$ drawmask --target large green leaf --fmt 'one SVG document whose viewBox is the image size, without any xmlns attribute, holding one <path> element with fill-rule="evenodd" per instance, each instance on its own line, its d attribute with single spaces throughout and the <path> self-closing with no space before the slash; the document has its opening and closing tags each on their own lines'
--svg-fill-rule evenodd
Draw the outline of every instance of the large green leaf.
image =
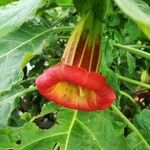
<svg viewBox="0 0 150 150">
<path fill-rule="evenodd" d="M 133 122 L 135 126 L 139 129 L 142 135 L 149 144 L 150 144 L 150 116 L 149 118 L 150 114 L 150 110 L 149 109 L 145 109 L 142 111 L 133 118 Z M 128 145 L 131 149 L 135 149 L 144 150 L 142 149 L 146 150 L 149 150 L 149 148 L 145 146 L 145 144 L 138 138 L 137 134 L 133 133 L 131 133 L 131 134 L 127 136 L 127 141 Z M 135 144 L 138 143 L 140 144 Z"/>
<path fill-rule="evenodd" d="M 114 0 L 116 3 L 124 13 L 133 19 L 145 34 L 149 39 L 150 37 L 150 8 L 146 3 L 141 0 Z"/>
<path fill-rule="evenodd" d="M 11 89 L 3 92 L 0 92 L 0 128 L 3 127 L 7 126 L 8 122 L 8 120 L 10 117 L 13 110 L 18 106 L 18 102 L 15 100 L 18 98 L 21 96 L 22 96 L 27 93 L 35 90 L 36 89 L 35 87 L 31 87 L 26 89 L 20 85 L 18 84 L 14 85 L 13 85 Z"/>
<path fill-rule="evenodd" d="M 139 113 L 141 114 L 137 114 L 134 118 L 133 120 L 135 125 L 140 129 L 150 129 L 150 110 L 148 109 L 144 109 L 144 110 Z"/>
<path fill-rule="evenodd" d="M 86 113 L 88 112 L 79 112 L 67 109 L 60 108 L 62 109 L 58 113 L 58 124 L 55 124 L 51 129 L 45 130 L 38 129 L 34 124 L 27 124 L 21 128 L 15 129 L 11 128 L 1 129 L 0 134 L 0 148 L 4 148 L 8 149 L 9 148 L 23 150 L 31 150 L 29 149 L 38 150 L 40 149 L 45 150 L 52 150 L 55 144 L 57 143 L 60 145 L 60 149 L 65 150 L 77 150 L 75 149 L 84 150 L 109 150 L 111 147 L 111 150 L 120 150 L 120 146 L 123 150 L 127 150 L 125 139 L 123 135 L 125 126 L 124 123 L 120 122 L 118 118 L 112 112 L 108 110 L 104 111 L 94 112 Z M 52 109 L 56 111 L 54 107 L 52 105 Z"/>
<path fill-rule="evenodd" d="M 6 5 L 12 2 L 17 1 L 15 0 L 1 0 L 0 2 L 0 6 L 3 5 L 1 6 Z"/>
<path fill-rule="evenodd" d="M 128 72 L 132 74 L 133 73 L 134 73 L 136 66 L 136 62 L 135 57 L 134 57 L 129 53 L 126 54 L 127 58 L 128 70 Z"/>
<path fill-rule="evenodd" d="M 138 137 L 136 133 L 132 133 L 128 135 L 127 138 L 128 149 L 131 150 L 149 150 L 149 147 L 146 146 L 142 140 Z M 148 139 L 150 137 L 150 129 L 147 134 L 148 134 Z M 144 136 L 147 141 L 148 143 L 148 140 L 145 136 Z M 150 145 L 150 140 L 149 143 Z"/>
<path fill-rule="evenodd" d="M 0 127 L 6 126 L 9 118 L 13 109 L 15 108 L 15 100 L 20 94 L 21 93 L 24 91 L 24 88 L 18 85 L 15 85 L 15 87 L 14 85 L 10 91 L 7 91 L 0 93 Z"/>
<path fill-rule="evenodd" d="M 72 0 L 56 0 L 57 5 L 58 4 L 63 4 L 61 5 L 66 4 L 72 4 Z"/>
<path fill-rule="evenodd" d="M 23 75 L 22 71 L 22 67 L 23 67 L 30 61 L 34 54 L 40 53 L 42 49 L 43 45 L 43 41 L 48 37 L 50 33 L 50 29 L 44 28 L 46 27 L 36 26 L 24 25 L 16 32 L 10 35 L 5 37 L 6 38 L 1 39 L 0 44 L 0 91 L 2 91 L 9 88 L 19 80 L 21 80 Z"/>
<path fill-rule="evenodd" d="M 0 37 L 1 37 L 11 32 L 19 27 L 28 19 L 32 16 L 40 5 L 41 5 L 42 1 L 43 0 L 20 0 L 20 1 L 9 4 L 8 5 L 4 7 L 0 7 Z"/>
</svg>

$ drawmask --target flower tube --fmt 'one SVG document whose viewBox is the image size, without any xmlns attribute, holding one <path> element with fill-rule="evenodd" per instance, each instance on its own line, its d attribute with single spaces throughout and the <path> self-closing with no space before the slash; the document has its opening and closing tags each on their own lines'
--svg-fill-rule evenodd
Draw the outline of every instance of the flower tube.
<svg viewBox="0 0 150 150">
<path fill-rule="evenodd" d="M 70 37 L 66 47 L 60 63 L 56 65 L 51 67 L 48 69 L 36 79 L 36 85 L 39 91 L 43 96 L 49 100 L 51 100 L 60 105 L 66 107 L 73 109 L 86 111 L 90 111 L 106 109 L 111 105 L 114 100 L 115 100 L 116 96 L 112 88 L 108 85 L 104 76 L 98 73 L 100 67 L 101 59 L 101 54 L 102 48 L 101 50 L 102 25 L 100 21 L 95 18 L 93 12 L 89 12 L 86 16 L 82 18 L 78 25 L 75 28 Z"/>
</svg>

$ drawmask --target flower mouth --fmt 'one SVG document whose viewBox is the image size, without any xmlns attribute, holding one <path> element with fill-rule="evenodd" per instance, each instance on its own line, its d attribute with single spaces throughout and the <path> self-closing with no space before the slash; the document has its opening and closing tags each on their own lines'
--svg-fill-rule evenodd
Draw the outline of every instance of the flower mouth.
<svg viewBox="0 0 150 150">
<path fill-rule="evenodd" d="M 106 84 L 105 78 L 101 75 L 94 72 L 90 72 L 82 68 L 80 68 L 73 66 L 66 65 L 62 63 L 48 69 L 41 75 L 36 79 L 36 84 L 41 94 L 48 99 L 53 101 L 62 106 L 67 107 L 74 109 L 86 111 L 90 111 L 94 110 L 105 109 L 109 107 L 112 103 L 116 97 L 112 89 L 109 85 Z"/>
<path fill-rule="evenodd" d="M 63 106 L 72 108 L 72 109 L 89 110 L 89 105 L 92 105 L 90 104 L 91 102 L 93 107 L 93 104 L 96 105 L 96 95 L 94 91 L 84 88 L 80 86 L 78 86 L 69 82 L 62 81 L 64 82 L 60 82 L 53 86 L 49 93 L 51 98 L 51 99 L 55 99 L 55 102 Z"/>
</svg>

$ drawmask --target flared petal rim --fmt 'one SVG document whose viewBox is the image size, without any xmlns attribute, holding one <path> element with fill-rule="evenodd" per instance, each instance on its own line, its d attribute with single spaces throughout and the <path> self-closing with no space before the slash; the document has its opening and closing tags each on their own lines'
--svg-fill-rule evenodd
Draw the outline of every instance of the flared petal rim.
<svg viewBox="0 0 150 150">
<path fill-rule="evenodd" d="M 35 82 L 37 87 L 39 91 L 43 96 L 49 100 L 51 100 L 60 105 L 68 108 L 85 111 L 90 111 L 106 109 L 109 107 L 116 98 L 116 96 L 114 90 L 110 87 L 112 86 L 108 85 L 104 76 L 100 74 L 94 72 L 90 72 L 83 68 L 81 68 L 74 66 L 70 66 L 63 63 L 61 63 L 47 69 L 43 74 L 42 74 L 38 77 L 37 78 Z M 76 95 L 73 97 L 69 94 L 67 97 L 65 93 L 65 99 L 63 95 L 62 84 L 58 89 L 58 85 L 57 88 L 59 91 L 56 90 L 56 85 L 60 83 L 68 84 L 71 88 L 76 90 L 76 87 L 80 87 L 86 90 L 86 99 L 82 100 L 80 98 L 77 94 L 77 92 L 73 95 Z M 65 88 L 68 86 L 66 85 L 63 87 Z M 60 91 L 61 88 L 62 91 Z"/>
</svg>

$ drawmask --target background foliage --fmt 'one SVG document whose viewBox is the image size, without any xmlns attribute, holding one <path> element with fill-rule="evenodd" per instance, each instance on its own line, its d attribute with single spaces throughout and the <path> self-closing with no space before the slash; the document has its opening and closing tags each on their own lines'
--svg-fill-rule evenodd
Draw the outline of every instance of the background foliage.
<svg viewBox="0 0 150 150">
<path fill-rule="evenodd" d="M 107 150 L 120 150 L 120 148 L 130 150 L 150 150 L 150 137 L 150 89 L 150 44 L 149 40 L 150 36 L 150 4 L 148 0 L 134 0 L 132 1 L 128 0 L 100 1 L 102 2 L 87 0 L 74 0 L 73 2 L 70 0 L 21 0 L 17 1 L 13 0 L 1 0 L 0 5 L 0 96 L 0 150 L 13 150 L 20 149 L 29 150 L 48 150 L 52 149 L 57 150 L 78 150 L 96 150 L 100 149 Z M 105 14 L 105 18 L 102 20 L 104 24 L 103 43 L 103 59 L 101 71 L 107 78 L 108 82 L 115 88 L 117 95 L 117 99 L 114 105 L 109 109 L 104 111 L 88 112 L 84 112 L 66 109 L 44 99 L 36 90 L 33 80 L 47 68 L 59 62 L 65 46 L 71 32 L 76 24 L 80 19 L 80 15 L 92 7 L 97 11 L 97 15 L 101 18 L 101 11 Z M 131 8 L 137 9 L 137 13 L 133 12 Z M 106 11 L 102 11 L 104 5 L 107 9 Z"/>
</svg>

